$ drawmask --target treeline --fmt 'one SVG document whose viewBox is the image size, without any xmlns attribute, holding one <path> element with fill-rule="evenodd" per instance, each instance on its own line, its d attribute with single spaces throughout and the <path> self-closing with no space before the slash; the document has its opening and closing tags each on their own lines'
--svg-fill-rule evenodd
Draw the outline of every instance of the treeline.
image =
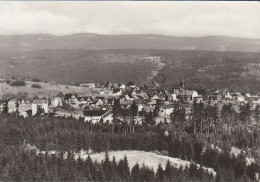
<svg viewBox="0 0 260 182">
<path fill-rule="evenodd" d="M 9 148 L 4 148 L 0 154 L 0 179 L 4 181 L 155 181 L 207 181 L 215 181 L 214 175 L 204 170 L 202 167 L 198 168 L 196 164 L 193 163 L 189 166 L 184 166 L 177 168 L 171 165 L 169 161 L 168 161 L 164 170 L 159 163 L 158 169 L 155 171 L 149 168 L 144 164 L 137 164 L 131 169 L 129 166 L 127 156 L 117 162 L 113 156 L 112 161 L 106 151 L 104 160 L 99 163 L 91 159 L 89 155 L 85 161 L 80 157 L 76 159 L 73 153 L 68 152 L 65 158 L 64 152 L 56 155 L 43 154 L 41 153 L 38 154 L 34 151 L 29 151 L 22 147 L 7 147 Z"/>
<path fill-rule="evenodd" d="M 225 181 L 238 181 L 244 179 L 255 180 L 255 174 L 260 171 L 259 164 L 255 162 L 246 165 L 246 156 L 242 154 L 236 157 L 230 155 L 230 149 L 235 140 L 253 135 L 246 130 L 241 129 L 240 133 L 236 133 L 232 128 L 230 134 L 223 132 L 218 133 L 214 136 L 203 132 L 189 133 L 185 132 L 181 133 L 175 133 L 174 127 L 167 135 L 166 129 L 170 129 L 170 126 L 165 123 L 157 124 L 159 125 L 151 124 L 142 126 L 137 124 L 130 126 L 135 128 L 135 132 L 126 129 L 123 132 L 123 128 L 130 128 L 129 124 L 123 125 L 119 123 L 110 124 L 105 122 L 97 124 L 93 124 L 89 122 L 84 123 L 83 119 L 77 120 L 70 118 L 51 117 L 39 115 L 34 117 L 24 118 L 16 115 L 0 114 L 0 128 L 1 148 L 13 148 L 14 152 L 20 146 L 26 143 L 34 145 L 41 150 L 45 151 L 52 150 L 63 153 L 67 151 L 70 153 L 91 149 L 95 152 L 99 152 L 107 150 L 131 150 L 158 151 L 165 155 L 195 162 L 204 166 L 214 168 L 218 175 L 218 179 L 222 179 Z M 208 147 L 212 143 L 221 148 L 221 152 L 215 150 Z M 7 157 L 10 150 L 4 150 L 1 152 L 2 160 Z M 11 164 L 16 164 L 15 152 Z"/>
<path fill-rule="evenodd" d="M 165 68 L 162 70 L 160 72 L 155 79 L 161 86 L 167 88 L 171 88 L 173 84 L 178 84 L 182 76 L 184 76 L 187 88 L 196 89 L 212 90 L 213 89 L 227 89 L 236 92 L 255 93 L 255 94 L 259 93 L 259 75 L 255 74 L 259 72 L 259 69 L 256 65 L 260 64 L 259 53 L 240 53 L 228 52 L 194 51 L 188 51 L 184 52 L 178 51 L 165 51 L 160 53 L 159 53 L 166 64 Z"/>
</svg>

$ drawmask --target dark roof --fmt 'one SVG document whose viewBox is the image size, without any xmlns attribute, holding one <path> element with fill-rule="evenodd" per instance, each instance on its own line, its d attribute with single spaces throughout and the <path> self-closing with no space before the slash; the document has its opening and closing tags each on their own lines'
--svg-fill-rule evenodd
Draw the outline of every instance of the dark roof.
<svg viewBox="0 0 260 182">
<path fill-rule="evenodd" d="M 102 116 L 105 117 L 106 117 L 110 115 L 111 114 L 113 113 L 109 110 L 110 111 L 108 111 Z"/>
<path fill-rule="evenodd" d="M 95 100 L 101 99 L 102 101 L 106 98 L 102 97 L 96 97 Z"/>
<path fill-rule="evenodd" d="M 5 103 L 7 101 L 1 100 L 0 99 L 0 104 L 3 103 Z"/>
<path fill-rule="evenodd" d="M 85 110 L 83 112 L 85 117 L 86 116 L 102 116 L 109 111 L 105 110 Z"/>
<path fill-rule="evenodd" d="M 132 82 L 127 82 L 129 83 L 125 86 L 133 86 L 136 85 Z"/>
<path fill-rule="evenodd" d="M 121 88 L 120 87 L 118 83 L 114 83 L 113 86 L 114 90 L 115 89 Z"/>
<path fill-rule="evenodd" d="M 118 87 L 118 89 L 114 89 L 113 92 L 113 93 L 117 93 L 121 91 L 120 90 Z"/>
<path fill-rule="evenodd" d="M 65 94 L 64 96 L 66 99 L 71 98 L 73 94 Z"/>
<path fill-rule="evenodd" d="M 66 94 L 64 95 L 65 99 L 69 99 L 74 95 L 76 97 L 78 97 L 78 94 Z"/>
<path fill-rule="evenodd" d="M 104 88 L 108 88 L 109 85 L 113 86 L 111 82 L 110 83 L 109 81 L 105 83 Z"/>
<path fill-rule="evenodd" d="M 180 85 L 174 85 L 173 84 L 172 89 L 180 89 Z"/>
<path fill-rule="evenodd" d="M 87 101 L 87 98 L 85 97 L 77 97 L 78 100 L 83 101 Z"/>
</svg>

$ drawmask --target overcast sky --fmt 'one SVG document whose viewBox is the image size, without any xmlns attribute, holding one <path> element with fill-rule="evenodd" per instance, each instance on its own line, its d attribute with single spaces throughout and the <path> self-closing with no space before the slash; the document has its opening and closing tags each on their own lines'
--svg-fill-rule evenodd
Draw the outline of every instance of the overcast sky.
<svg viewBox="0 0 260 182">
<path fill-rule="evenodd" d="M 237 37 L 260 38 L 260 2 L 207 2 L 203 1 L 189 2 L 168 2 L 147 2 L 129 1 L 113 2 L 99 1 L 101 2 L 87 1 L 68 2 L 64 1 L 49 2 L 37 1 L 39 2 L 27 1 L 24 2 L 0 1 L 0 34 L 18 34 L 47 33 L 60 35 L 78 33 L 117 34 L 160 34 L 178 36 L 197 36 L 220 35 Z"/>
</svg>

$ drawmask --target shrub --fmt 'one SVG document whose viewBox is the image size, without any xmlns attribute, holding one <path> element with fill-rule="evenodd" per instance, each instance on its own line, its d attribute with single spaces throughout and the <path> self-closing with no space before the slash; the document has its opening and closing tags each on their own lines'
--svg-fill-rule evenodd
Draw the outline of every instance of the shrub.
<svg viewBox="0 0 260 182">
<path fill-rule="evenodd" d="M 4 81 L 7 83 L 5 84 L 10 84 L 11 82 L 12 81 L 8 79 Z"/>
<path fill-rule="evenodd" d="M 13 99 L 17 97 L 15 94 L 9 93 L 5 93 L 7 94 L 3 94 L 2 99 L 2 100 L 6 100 Z"/>
<path fill-rule="evenodd" d="M 37 84 L 34 84 L 30 87 L 35 88 L 42 88 L 41 85 Z"/>
<path fill-rule="evenodd" d="M 32 79 L 32 82 L 41 82 L 41 80 L 36 78 Z"/>
<path fill-rule="evenodd" d="M 26 92 L 18 92 L 17 95 L 18 98 L 27 98 L 28 97 L 28 93 Z"/>
<path fill-rule="evenodd" d="M 25 81 L 20 80 L 16 81 L 11 82 L 11 84 L 9 85 L 14 86 L 25 86 L 26 85 Z"/>
<path fill-rule="evenodd" d="M 60 92 L 56 95 L 59 97 L 63 98 L 64 96 L 63 92 Z"/>
</svg>

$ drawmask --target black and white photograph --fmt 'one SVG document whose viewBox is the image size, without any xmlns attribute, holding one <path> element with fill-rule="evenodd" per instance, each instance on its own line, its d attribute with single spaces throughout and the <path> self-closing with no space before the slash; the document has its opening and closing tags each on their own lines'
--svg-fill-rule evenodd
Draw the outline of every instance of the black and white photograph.
<svg viewBox="0 0 260 182">
<path fill-rule="evenodd" d="M 42 181 L 65 182 L 83 181 L 140 182 L 260 182 L 260 1 L 0 1 L 0 182 L 38 182 Z"/>
</svg>

